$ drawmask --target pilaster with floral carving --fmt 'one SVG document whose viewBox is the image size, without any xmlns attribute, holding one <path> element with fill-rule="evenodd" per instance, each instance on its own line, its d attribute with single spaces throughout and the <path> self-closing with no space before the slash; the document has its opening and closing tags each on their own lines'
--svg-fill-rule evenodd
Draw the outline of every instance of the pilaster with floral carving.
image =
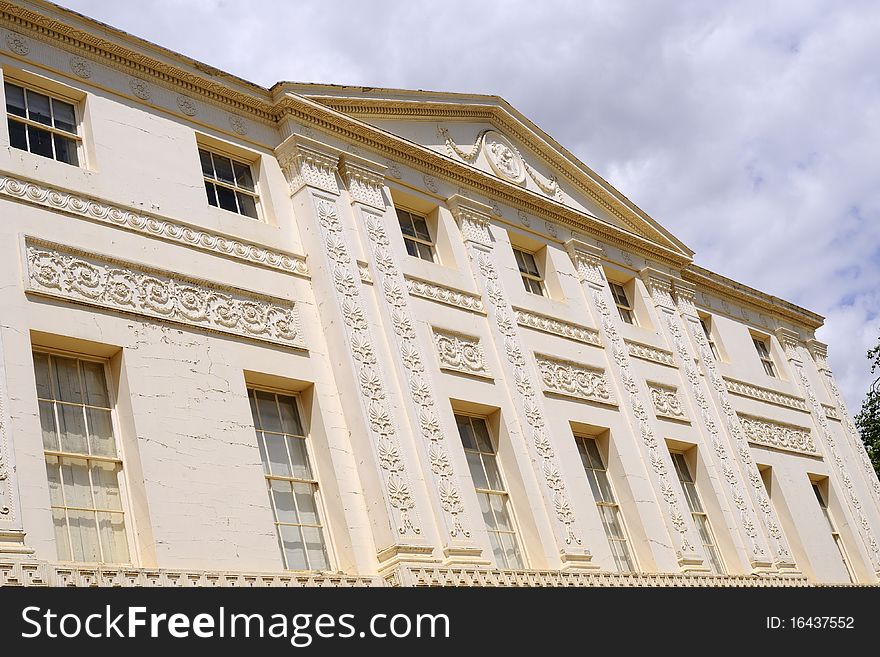
<svg viewBox="0 0 880 657">
<path fill-rule="evenodd" d="M 564 567 L 592 567 L 590 552 L 582 547 L 581 531 L 571 503 L 555 450 L 546 428 L 546 413 L 537 376 L 533 370 L 532 360 L 523 347 L 519 332 L 516 313 L 511 305 L 496 267 L 489 227 L 491 208 L 457 194 L 447 200 L 457 221 L 466 246 L 474 276 L 482 290 L 490 325 L 500 352 L 499 356 L 507 375 L 506 380 L 512 382 L 511 397 L 517 412 L 516 423 L 528 446 L 539 481 L 543 480 L 542 496 L 549 515 L 554 521 L 553 526 L 557 544 Z"/>
<path fill-rule="evenodd" d="M 407 462 L 401 447 L 400 430 L 406 424 L 394 416 L 394 406 L 377 349 L 377 341 L 367 312 L 357 260 L 351 252 L 348 239 L 344 232 L 338 199 L 339 191 L 336 175 L 340 151 L 300 135 L 293 135 L 276 150 L 290 184 L 291 194 L 296 204 L 303 239 L 308 245 L 315 276 L 321 278 L 323 289 L 328 290 L 326 301 L 317 305 L 332 351 L 338 352 L 332 362 L 338 381 L 352 381 L 352 404 L 345 405 L 346 419 L 353 434 L 367 437 L 379 480 L 374 483 L 381 492 L 382 511 L 375 507 L 378 500 L 372 500 L 370 511 L 380 567 L 391 567 L 404 560 L 432 560 L 433 548 L 425 543 Z"/>
<path fill-rule="evenodd" d="M 575 267 L 588 302 L 598 314 L 602 337 L 611 367 L 609 368 L 625 396 L 620 402 L 621 409 L 631 427 L 645 461 L 649 466 L 648 471 L 652 485 L 662 503 L 659 507 L 680 567 L 684 570 L 705 570 L 705 555 L 697 548 L 701 543 L 678 482 L 670 455 L 664 443 L 657 435 L 656 420 L 648 410 L 653 408 L 647 384 L 637 378 L 628 347 L 621 334 L 619 315 L 613 311 L 614 305 L 610 289 L 606 283 L 601 263 L 601 248 L 573 239 L 566 242 L 566 247 Z"/>
<path fill-rule="evenodd" d="M 818 371 L 834 404 L 837 414 L 843 423 L 850 446 L 862 466 L 862 474 L 867 486 L 876 501 L 880 501 L 880 482 L 871 462 L 864 445 L 845 404 L 827 360 L 827 345 L 814 339 L 807 340 L 807 347 L 816 365 Z"/>
<path fill-rule="evenodd" d="M 678 367 L 688 385 L 686 389 L 697 417 L 697 425 L 708 447 L 706 456 L 714 464 L 732 509 L 733 520 L 749 564 L 754 571 L 767 571 L 775 566 L 790 573 L 795 566 L 792 555 L 769 500 L 738 419 L 735 413 L 724 423 L 713 400 L 711 387 L 695 365 L 695 357 L 699 355 L 704 364 L 714 368 L 711 352 L 703 352 L 698 341 L 696 351 L 689 336 L 704 337 L 692 298 L 693 290 L 681 282 L 677 282 L 678 311 L 673 297 L 671 280 L 656 270 L 647 268 L 641 272 L 659 315 L 660 326 L 673 350 Z M 715 377 L 720 378 L 715 370 Z"/>
<path fill-rule="evenodd" d="M 829 463 L 837 491 L 846 496 L 848 503 L 845 508 L 854 518 L 875 575 L 880 579 L 880 547 L 874 533 L 874 529 L 862 505 L 860 488 L 850 473 L 844 454 L 844 446 L 838 443 L 830 426 L 823 408 L 807 375 L 801 353 L 806 349 L 796 332 L 780 327 L 776 332 L 777 337 L 795 374 L 795 381 L 806 400 L 815 426 L 819 428 L 818 439 Z"/>
<path fill-rule="evenodd" d="M 449 404 L 440 404 L 426 363 L 430 362 L 419 343 L 414 319 L 409 306 L 409 295 L 403 271 L 395 257 L 386 222 L 394 219 L 393 208 L 387 204 L 383 192 L 385 166 L 346 152 L 340 159 L 339 168 L 361 227 L 364 231 L 374 275 L 376 293 L 381 319 L 386 327 L 386 333 L 393 342 L 391 351 L 396 372 L 402 382 L 410 424 L 421 437 L 418 447 L 433 485 L 428 487 L 435 516 L 439 522 L 445 557 L 448 563 L 480 562 L 482 549 L 473 542 L 471 523 L 466 512 L 461 493 L 461 482 L 457 475 L 447 445 L 450 436 L 458 435 Z"/>
</svg>

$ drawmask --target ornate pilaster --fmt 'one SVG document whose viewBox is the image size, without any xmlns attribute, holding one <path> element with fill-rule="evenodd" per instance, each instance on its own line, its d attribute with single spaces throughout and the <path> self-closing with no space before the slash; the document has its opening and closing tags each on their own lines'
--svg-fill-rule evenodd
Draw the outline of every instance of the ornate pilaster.
<svg viewBox="0 0 880 657">
<path fill-rule="evenodd" d="M 801 353 L 804 348 L 797 333 L 785 328 L 778 328 L 776 335 L 796 376 L 796 382 L 806 400 L 815 425 L 819 428 L 818 435 L 829 464 L 837 490 L 847 497 L 849 502 L 847 508 L 856 521 L 860 536 L 865 546 L 873 570 L 876 576 L 880 579 L 880 546 L 876 539 L 870 522 L 864 510 L 856 484 L 849 472 L 843 453 L 842 446 L 838 444 L 829 425 L 823 408 L 806 373 Z"/>
<path fill-rule="evenodd" d="M 700 545 L 694 524 L 686 506 L 681 488 L 675 477 L 672 461 L 664 442 L 658 438 L 648 409 L 652 408 L 651 398 L 645 382 L 637 379 L 628 348 L 621 334 L 619 316 L 613 309 L 613 300 L 601 266 L 601 248 L 573 239 L 565 243 L 568 253 L 575 266 L 586 297 L 599 316 L 602 336 L 613 374 L 626 396 L 621 401 L 621 408 L 638 441 L 645 462 L 651 465 L 648 470 L 653 488 L 663 503 L 659 507 L 665 524 L 670 535 L 679 565 L 684 570 L 705 570 L 704 557 L 696 546 Z"/>
<path fill-rule="evenodd" d="M 25 545 L 25 532 L 22 524 L 12 439 L 12 431 L 8 407 L 8 395 L 5 362 L 3 351 L 2 331 L 0 331 L 0 555 L 30 555 L 34 551 Z"/>
<path fill-rule="evenodd" d="M 510 303 L 496 268 L 489 225 L 491 209 L 487 206 L 457 194 L 447 199 L 464 239 L 474 275 L 482 290 L 490 323 L 501 353 L 501 360 L 509 381 L 513 383 L 511 391 L 521 435 L 526 439 L 539 480 L 543 480 L 542 496 L 549 515 L 555 520 L 553 526 L 564 567 L 591 567 L 589 551 L 579 547 L 582 542 L 580 529 L 572 507 L 554 448 L 545 426 L 546 412 L 538 383 L 520 339 L 516 314 Z"/>
<path fill-rule="evenodd" d="M 818 371 L 835 405 L 839 417 L 843 423 L 850 446 L 854 453 L 861 463 L 864 479 L 876 502 L 880 502 L 880 482 L 871 462 L 864 445 L 845 404 L 827 360 L 827 345 L 814 339 L 810 339 L 806 342 L 808 350 L 812 356 Z"/>
<path fill-rule="evenodd" d="M 434 485 L 428 487 L 435 516 L 439 521 L 441 538 L 447 563 L 480 563 L 482 550 L 473 541 L 471 524 L 464 507 L 458 478 L 446 442 L 457 433 L 449 404 L 439 404 L 434 384 L 426 367 L 427 358 L 419 342 L 409 300 L 406 280 L 394 254 L 385 221 L 396 221 L 391 207 L 386 203 L 383 191 L 385 166 L 345 152 L 341 158 L 339 168 L 361 226 L 365 231 L 371 264 L 375 272 L 375 289 L 381 317 L 392 345 L 391 351 L 395 369 L 403 385 L 409 423 L 421 437 L 417 444 L 423 463 L 427 464 L 428 478 Z"/>
<path fill-rule="evenodd" d="M 672 295 L 672 281 L 656 269 L 646 268 L 641 272 L 658 312 L 661 328 L 672 346 L 679 370 L 683 373 L 695 411 L 697 425 L 708 447 L 705 454 L 714 464 L 734 511 L 733 521 L 753 571 L 766 571 L 773 566 L 791 572 L 795 567 L 792 555 L 771 505 L 738 419 L 727 399 L 720 406 L 729 412 L 727 426 L 722 420 L 712 399 L 712 385 L 718 380 L 722 394 L 726 396 L 724 383 L 717 371 L 707 342 L 704 353 L 699 338 L 705 339 L 694 303 L 694 289 L 680 280 L 675 280 L 675 291 L 678 302 L 678 310 Z M 707 381 L 700 373 L 695 363 L 696 355 L 711 372 Z"/>
<path fill-rule="evenodd" d="M 370 498 L 368 502 L 381 568 L 389 568 L 402 561 L 431 561 L 433 549 L 426 544 L 405 456 L 402 450 L 400 432 L 405 423 L 394 417 L 393 402 L 377 349 L 377 343 L 361 290 L 361 277 L 344 230 L 338 201 L 337 164 L 342 151 L 295 134 L 279 146 L 277 155 L 287 175 L 301 225 L 303 239 L 307 242 L 315 277 L 322 279 L 320 289 L 328 290 L 327 296 L 316 303 L 333 357 L 332 362 L 340 387 L 350 385 L 351 402 L 344 405 L 347 423 L 357 440 L 365 439 L 376 467 L 363 473 L 366 478 L 379 477 L 374 482 L 380 499 Z"/>
</svg>

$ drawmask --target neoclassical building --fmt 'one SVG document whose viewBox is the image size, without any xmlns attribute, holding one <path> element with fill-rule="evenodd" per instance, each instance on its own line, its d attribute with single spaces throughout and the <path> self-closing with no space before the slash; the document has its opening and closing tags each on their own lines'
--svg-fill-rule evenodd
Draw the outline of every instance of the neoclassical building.
<svg viewBox="0 0 880 657">
<path fill-rule="evenodd" d="M 880 571 L 880 488 L 826 361 L 826 346 L 815 339 L 821 316 L 697 266 L 691 250 L 509 104 L 498 97 L 283 82 L 263 88 L 43 1 L 0 2 L 0 68 L 7 120 L 0 126 L 0 585 L 675 585 L 764 586 L 877 582 Z"/>
</svg>

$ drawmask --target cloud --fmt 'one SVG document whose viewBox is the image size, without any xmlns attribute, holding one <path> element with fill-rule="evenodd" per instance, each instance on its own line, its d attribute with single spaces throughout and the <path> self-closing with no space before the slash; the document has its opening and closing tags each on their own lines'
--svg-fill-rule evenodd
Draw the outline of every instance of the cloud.
<svg viewBox="0 0 880 657">
<path fill-rule="evenodd" d="M 442 3 L 336 0 L 230 2 L 222 0 L 161 0 L 149 3 L 108 3 L 103 0 L 66 0 L 65 6 L 265 86 L 288 80 L 501 94 L 695 250 L 697 263 L 826 315 L 827 323 L 817 336 L 830 344 L 829 357 L 851 411 L 857 411 L 870 380 L 866 351 L 880 339 L 880 194 L 877 146 L 880 142 L 880 4 L 870 0 L 773 2 L 749 0 L 737 2 L 467 2 L 456 0 Z"/>
</svg>

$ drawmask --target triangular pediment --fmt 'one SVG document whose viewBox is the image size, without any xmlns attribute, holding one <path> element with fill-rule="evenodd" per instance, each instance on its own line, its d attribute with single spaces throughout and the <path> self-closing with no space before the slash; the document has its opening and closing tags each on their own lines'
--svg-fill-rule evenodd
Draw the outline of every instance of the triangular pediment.
<svg viewBox="0 0 880 657">
<path fill-rule="evenodd" d="M 573 155 L 501 98 L 493 96 L 291 83 L 284 83 L 284 90 L 297 94 L 443 156 L 456 163 L 467 166 L 482 174 L 516 186 L 535 195 L 640 237 L 688 260 L 694 254 L 689 248 Z"/>
</svg>

